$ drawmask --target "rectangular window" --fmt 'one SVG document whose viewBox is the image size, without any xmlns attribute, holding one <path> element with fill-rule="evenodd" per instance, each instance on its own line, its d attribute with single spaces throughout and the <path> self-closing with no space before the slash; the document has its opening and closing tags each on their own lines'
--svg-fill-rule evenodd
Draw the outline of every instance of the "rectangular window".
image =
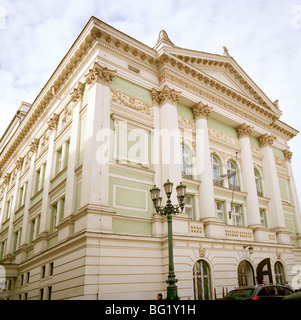
<svg viewBox="0 0 301 320">
<path fill-rule="evenodd" d="M 55 203 L 51 206 L 51 214 L 50 229 L 50 233 L 54 233 L 56 227 L 57 219 L 57 208 L 58 210 L 57 206 L 57 202 Z"/>
<path fill-rule="evenodd" d="M 19 208 L 25 204 L 25 200 L 27 188 L 27 183 L 26 181 L 20 189 L 19 192 L 18 208 Z"/>
<path fill-rule="evenodd" d="M 225 216 L 224 207 L 224 203 L 221 201 L 215 201 L 215 209 L 217 218 L 222 221 L 225 222 Z"/>
<path fill-rule="evenodd" d="M 69 150 L 70 140 L 68 140 L 63 143 L 63 144 L 56 152 L 56 158 L 55 175 L 56 175 L 62 171 L 67 165 L 68 161 Z"/>
<path fill-rule="evenodd" d="M 232 208 L 232 214 L 234 221 L 234 225 L 237 226 L 243 226 L 243 224 L 242 209 L 241 205 L 233 205 Z"/>
<path fill-rule="evenodd" d="M 10 217 L 11 205 L 11 200 L 8 200 L 6 203 L 5 219 L 6 220 Z"/>
<path fill-rule="evenodd" d="M 44 290 L 42 287 L 40 290 L 40 300 L 43 300 Z"/>
<path fill-rule="evenodd" d="M 52 286 L 48 287 L 48 300 L 51 300 L 52 288 Z"/>
<path fill-rule="evenodd" d="M 6 240 L 5 240 L 1 242 L 0 253 L 0 259 L 4 259 L 3 258 L 5 254 L 6 244 Z"/>
<path fill-rule="evenodd" d="M 53 274 L 54 267 L 54 263 L 52 263 L 54 262 L 50 263 L 49 276 L 52 276 Z"/>
<path fill-rule="evenodd" d="M 19 247 L 20 246 L 21 236 L 21 228 L 15 232 L 14 235 L 13 253 L 15 253 Z"/>
<path fill-rule="evenodd" d="M 32 243 L 36 238 L 39 233 L 40 221 L 40 214 L 39 214 L 32 219 L 30 223 L 30 228 L 29 245 L 33 244 Z"/>
<path fill-rule="evenodd" d="M 56 232 L 55 231 L 55 229 L 56 227 L 64 217 L 64 212 L 65 196 L 64 196 L 56 202 L 51 205 L 51 214 L 50 229 L 50 233 Z"/>
<path fill-rule="evenodd" d="M 260 209 L 260 215 L 261 223 L 264 227 L 268 227 L 267 222 L 266 210 L 264 209 Z"/>
<path fill-rule="evenodd" d="M 41 277 L 42 279 L 45 278 L 46 274 L 46 266 L 44 266 L 46 265 L 42 266 L 41 271 Z"/>
<path fill-rule="evenodd" d="M 36 171 L 35 188 L 35 193 L 39 191 L 44 187 L 44 183 L 45 173 L 46 163 L 43 163 L 40 168 L 37 170 Z"/>
<path fill-rule="evenodd" d="M 185 200 L 185 204 L 184 211 L 187 215 L 189 218 L 193 219 L 194 217 L 194 199 L 193 195 L 188 195 L 186 194 Z"/>
<path fill-rule="evenodd" d="M 27 272 L 27 283 L 29 283 L 30 279 L 30 272 Z"/>
</svg>

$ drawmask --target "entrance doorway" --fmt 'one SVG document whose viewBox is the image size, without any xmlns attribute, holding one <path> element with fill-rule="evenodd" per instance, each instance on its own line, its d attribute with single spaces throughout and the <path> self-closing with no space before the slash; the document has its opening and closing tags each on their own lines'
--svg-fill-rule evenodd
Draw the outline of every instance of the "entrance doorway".
<svg viewBox="0 0 301 320">
<path fill-rule="evenodd" d="M 248 261 L 244 260 L 242 261 L 241 261 L 238 267 L 238 281 L 239 287 L 244 287 L 253 286 L 254 284 L 254 274 L 253 269 L 251 265 Z"/>
<path fill-rule="evenodd" d="M 266 283 L 273 283 L 272 273 L 271 268 L 270 258 L 266 258 L 259 263 L 256 270 L 257 276 L 257 280 L 258 284 L 262 284 L 264 280 L 265 282 Z"/>
</svg>

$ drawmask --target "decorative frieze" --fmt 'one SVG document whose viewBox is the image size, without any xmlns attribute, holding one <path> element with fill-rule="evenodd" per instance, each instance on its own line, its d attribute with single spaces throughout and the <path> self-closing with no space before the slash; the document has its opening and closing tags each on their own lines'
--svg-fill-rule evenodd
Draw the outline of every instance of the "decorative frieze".
<svg viewBox="0 0 301 320">
<path fill-rule="evenodd" d="M 261 148 L 267 146 L 272 146 L 274 142 L 275 139 L 277 139 L 273 136 L 266 134 L 263 135 L 258 138 L 259 144 Z"/>
<path fill-rule="evenodd" d="M 193 112 L 193 116 L 195 120 L 202 118 L 203 119 L 208 119 L 209 116 L 213 108 L 201 102 L 200 102 L 193 106 L 192 110 Z"/>
<path fill-rule="evenodd" d="M 81 99 L 83 94 L 84 84 L 80 82 L 79 82 L 76 88 L 75 87 L 71 93 L 70 92 L 71 100 L 75 105 L 78 101 L 82 100 Z"/>
<path fill-rule="evenodd" d="M 93 68 L 88 70 L 90 71 L 85 75 L 86 81 L 90 88 L 97 82 L 99 82 L 106 85 L 109 85 L 111 81 L 112 81 L 117 72 L 116 70 L 111 70 L 106 67 L 101 66 L 101 65 L 96 62 L 94 62 Z"/>
<path fill-rule="evenodd" d="M 194 122 L 191 120 L 185 118 L 181 116 L 178 116 L 178 123 L 179 125 L 187 128 L 194 129 L 195 125 L 194 127 Z"/>
<path fill-rule="evenodd" d="M 152 105 L 151 105 L 132 96 L 129 96 L 125 94 L 111 88 L 111 101 L 125 106 L 148 115 L 152 115 Z"/>
<path fill-rule="evenodd" d="M 250 136 L 251 135 L 254 128 L 250 126 L 245 123 L 243 123 L 243 124 L 239 126 L 236 128 L 237 132 L 239 138 L 246 136 Z"/>
<path fill-rule="evenodd" d="M 166 84 L 163 89 L 160 91 L 155 90 L 157 89 L 152 89 L 152 97 L 155 103 L 159 106 L 161 106 L 166 103 L 176 104 L 179 101 L 181 93 L 180 92 L 170 88 L 169 88 Z"/>
</svg>

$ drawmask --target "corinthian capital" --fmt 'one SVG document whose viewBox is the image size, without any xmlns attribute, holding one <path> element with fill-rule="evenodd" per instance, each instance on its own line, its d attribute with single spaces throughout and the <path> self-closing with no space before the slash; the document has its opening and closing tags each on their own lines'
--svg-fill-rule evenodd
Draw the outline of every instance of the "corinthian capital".
<svg viewBox="0 0 301 320">
<path fill-rule="evenodd" d="M 275 137 L 267 134 L 263 134 L 265 135 L 260 136 L 258 140 L 259 140 L 259 144 L 261 148 L 267 146 L 272 146 L 275 139 Z"/>
<path fill-rule="evenodd" d="M 36 152 L 38 148 L 39 140 L 35 138 L 34 138 L 32 142 L 29 144 L 30 152 L 34 153 L 35 152 Z"/>
<path fill-rule="evenodd" d="M 209 116 L 213 108 L 209 106 L 204 104 L 201 102 L 200 102 L 193 106 L 192 110 L 193 112 L 193 116 L 195 120 L 200 119 L 208 119 Z"/>
<path fill-rule="evenodd" d="M 250 136 L 253 130 L 253 127 L 250 126 L 245 123 L 243 123 L 243 124 L 239 126 L 236 128 L 238 135 L 239 138 L 246 136 Z"/>
<path fill-rule="evenodd" d="M 286 161 L 291 162 L 292 157 L 293 153 L 292 152 L 288 150 L 285 150 L 283 151 L 284 155 Z"/>
<path fill-rule="evenodd" d="M 93 68 L 88 70 L 90 71 L 85 75 L 86 81 L 90 88 L 97 82 L 99 82 L 108 86 L 113 79 L 116 74 L 117 70 L 111 70 L 106 67 L 101 66 L 101 65 L 96 62 L 94 62 Z"/>
<path fill-rule="evenodd" d="M 166 84 L 163 89 L 160 91 L 155 90 L 157 89 L 152 89 L 152 97 L 157 105 L 160 106 L 166 103 L 170 103 L 175 104 L 179 101 L 181 93 L 175 90 L 176 89 L 170 89 Z"/>
<path fill-rule="evenodd" d="M 83 94 L 84 84 L 80 82 L 79 82 L 76 89 L 75 87 L 72 92 L 70 94 L 71 97 L 71 101 L 75 104 L 79 101 L 80 101 L 81 98 Z"/>
<path fill-rule="evenodd" d="M 56 129 L 56 128 L 58 121 L 59 116 L 56 114 L 54 114 L 52 118 L 49 118 L 51 119 L 47 122 L 48 124 L 48 129 L 51 131 L 55 129 Z"/>
</svg>

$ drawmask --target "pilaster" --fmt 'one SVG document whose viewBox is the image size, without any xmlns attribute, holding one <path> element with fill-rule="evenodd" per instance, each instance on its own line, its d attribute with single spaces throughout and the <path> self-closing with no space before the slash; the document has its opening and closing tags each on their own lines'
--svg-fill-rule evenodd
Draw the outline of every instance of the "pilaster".
<svg viewBox="0 0 301 320">
<path fill-rule="evenodd" d="M 83 157 L 82 174 L 81 201 L 80 207 L 85 207 L 88 205 L 108 207 L 109 176 L 109 156 L 110 134 L 110 100 L 111 95 L 110 88 L 110 83 L 117 72 L 102 66 L 95 62 L 93 66 L 85 76 L 89 89 L 89 97 L 87 111 L 85 137 Z"/>
</svg>

